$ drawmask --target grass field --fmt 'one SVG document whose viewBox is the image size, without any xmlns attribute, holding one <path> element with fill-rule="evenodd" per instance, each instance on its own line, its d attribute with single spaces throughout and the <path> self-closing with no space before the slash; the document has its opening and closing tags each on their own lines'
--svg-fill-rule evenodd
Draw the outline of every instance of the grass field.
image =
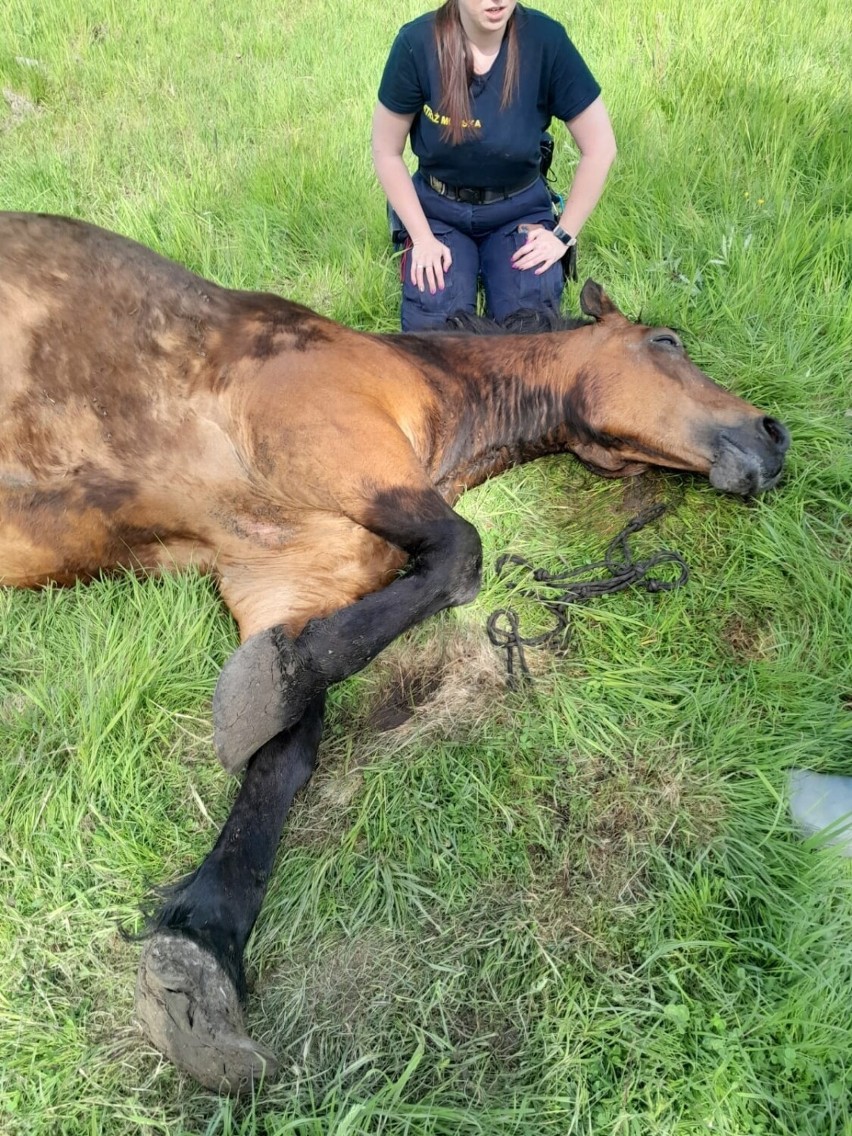
<svg viewBox="0 0 852 1136">
<path fill-rule="evenodd" d="M 581 236 L 580 274 L 601 280 L 624 312 L 681 328 L 694 359 L 723 383 L 786 422 L 795 438 L 783 487 L 753 504 L 720 496 L 701 480 L 651 473 L 637 485 L 598 481 L 569 458 L 524 467 L 470 494 L 460 505 L 486 542 L 486 585 L 477 603 L 434 620 L 333 693 L 319 772 L 296 806 L 251 948 L 250 1028 L 282 1057 L 283 1076 L 252 1101 L 232 1103 L 201 1090 L 157 1058 L 131 1020 L 138 946 L 120 938 L 148 887 L 192 868 L 210 848 L 236 789 L 211 756 L 210 697 L 237 634 L 206 579 L 113 579 L 75 590 L 0 594 L 0 1124 L 1 1136 L 118 1136 L 125 1133 L 292 1136 L 611 1136 L 852 1136 L 852 863 L 801 839 L 788 820 L 785 786 L 789 767 L 852 773 L 852 446 L 852 160 L 849 17 L 839 0 L 538 4 L 563 19 L 602 83 L 621 149 L 606 195 Z M 369 121 L 381 67 L 396 27 L 428 4 L 195 0 L 6 0 L 0 9 L 0 208 L 70 213 L 124 233 L 228 286 L 272 289 L 364 330 L 396 328 L 398 286 L 369 155 Z M 662 542 L 682 552 L 693 571 L 688 588 L 661 596 L 627 592 L 579 610 L 569 652 L 534 654 L 535 686 L 510 694 L 483 622 L 508 597 L 492 563 L 507 550 L 553 568 L 592 561 L 641 504 L 652 500 L 674 507 L 635 542 L 642 552 Z M 404 725 L 387 730 L 388 705 L 418 684 L 437 688 Z M 575 157 L 560 128 L 555 170 L 567 184 Z"/>
</svg>

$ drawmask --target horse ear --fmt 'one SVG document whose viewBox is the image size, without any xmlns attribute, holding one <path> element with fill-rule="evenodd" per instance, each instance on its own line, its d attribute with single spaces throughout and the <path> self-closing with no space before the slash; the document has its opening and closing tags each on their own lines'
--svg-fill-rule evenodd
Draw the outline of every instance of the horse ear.
<svg viewBox="0 0 852 1136">
<path fill-rule="evenodd" d="M 601 285 L 589 277 L 583 286 L 580 297 L 580 306 L 584 314 L 591 316 L 596 320 L 601 320 L 606 316 L 619 311 L 604 291 Z"/>
</svg>

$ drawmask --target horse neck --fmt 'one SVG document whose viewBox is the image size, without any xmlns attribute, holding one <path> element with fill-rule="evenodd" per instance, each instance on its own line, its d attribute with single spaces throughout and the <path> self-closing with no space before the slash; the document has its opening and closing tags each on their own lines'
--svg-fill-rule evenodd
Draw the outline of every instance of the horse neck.
<svg viewBox="0 0 852 1136">
<path fill-rule="evenodd" d="M 518 336 L 433 337 L 444 340 L 445 366 L 439 370 L 430 367 L 430 384 L 436 389 L 438 408 L 430 465 L 436 485 L 448 500 L 510 468 L 552 453 L 565 452 L 583 428 L 588 349 L 583 329 Z"/>
</svg>

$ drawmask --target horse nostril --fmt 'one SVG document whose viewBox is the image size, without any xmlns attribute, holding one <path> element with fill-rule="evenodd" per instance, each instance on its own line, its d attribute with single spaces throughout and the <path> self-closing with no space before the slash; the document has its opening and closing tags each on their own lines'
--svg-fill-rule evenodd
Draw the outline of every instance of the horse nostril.
<svg viewBox="0 0 852 1136">
<path fill-rule="evenodd" d="M 764 432 L 775 445 L 785 450 L 789 446 L 790 438 L 789 432 L 783 424 L 771 417 L 763 417 L 760 424 Z"/>
</svg>

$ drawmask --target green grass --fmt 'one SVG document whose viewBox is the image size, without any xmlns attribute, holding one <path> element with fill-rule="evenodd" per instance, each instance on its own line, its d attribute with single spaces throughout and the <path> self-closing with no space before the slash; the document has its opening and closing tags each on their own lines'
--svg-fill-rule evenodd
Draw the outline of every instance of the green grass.
<svg viewBox="0 0 852 1136">
<path fill-rule="evenodd" d="M 0 1131 L 5 1136 L 112 1136 L 123 1133 L 294 1136 L 537 1136 L 850 1135 L 852 1131 L 852 875 L 849 862 L 800 840 L 786 816 L 785 776 L 791 766 L 852 773 L 852 596 L 849 568 L 852 485 L 852 165 L 848 19 L 839 0 L 575 5 L 539 4 L 564 19 L 602 82 L 621 150 L 605 196 L 581 237 L 580 272 L 602 281 L 625 312 L 682 328 L 693 357 L 719 380 L 787 422 L 795 439 L 781 490 L 747 506 L 688 478 L 651 474 L 637 487 L 596 480 L 569 459 L 538 462 L 474 492 L 460 506 L 485 538 L 488 573 L 477 604 L 434 620 L 333 694 L 320 770 L 294 811 L 251 950 L 250 1027 L 282 1056 L 283 1077 L 249 1103 L 218 1100 L 161 1063 L 131 1022 L 137 947 L 120 938 L 147 887 L 193 867 L 209 849 L 236 789 L 211 757 L 210 699 L 218 671 L 237 638 L 209 583 L 194 576 L 146 583 L 127 578 L 41 594 L 0 592 Z M 70 213 L 121 231 L 229 286 L 274 289 L 356 327 L 386 331 L 397 326 L 397 282 L 367 142 L 374 91 L 395 26 L 429 5 L 205 0 L 119 5 L 109 0 L 7 0 L 0 11 L 0 201 L 4 207 Z M 643 500 L 670 500 L 676 508 L 635 542 L 645 552 L 661 541 L 682 552 L 693 570 L 689 587 L 666 596 L 627 592 L 579 610 L 567 655 L 532 654 L 535 686 L 509 694 L 482 628 L 488 612 L 508 600 L 492 561 L 507 549 L 554 568 L 594 560 Z M 379 732 L 376 715 L 394 688 L 418 675 L 444 678 L 437 695 L 397 731 Z M 561 143 L 554 168 L 566 182 L 576 155 Z"/>
</svg>

